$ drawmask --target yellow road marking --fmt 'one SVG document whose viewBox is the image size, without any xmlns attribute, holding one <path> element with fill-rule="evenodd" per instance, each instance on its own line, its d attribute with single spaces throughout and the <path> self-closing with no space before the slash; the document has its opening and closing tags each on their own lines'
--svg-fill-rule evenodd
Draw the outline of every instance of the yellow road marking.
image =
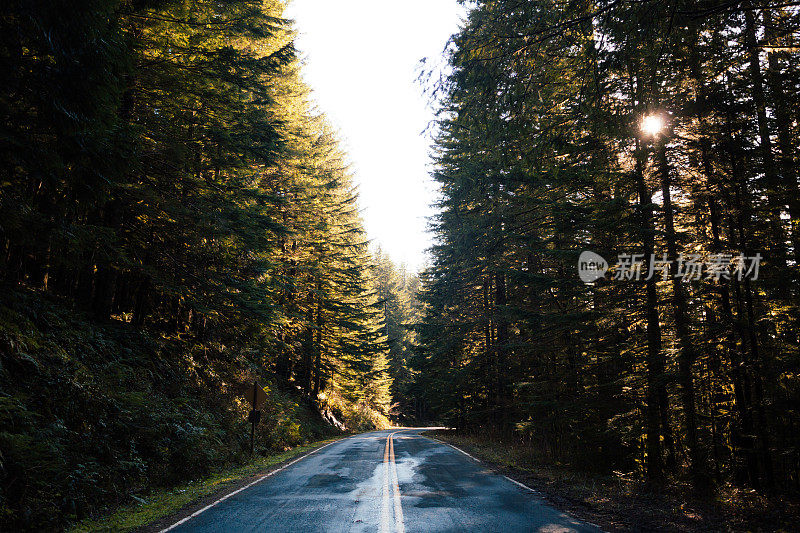
<svg viewBox="0 0 800 533">
<path fill-rule="evenodd" d="M 390 520 L 389 516 L 390 512 L 389 493 L 389 445 L 391 434 L 387 438 L 384 450 L 383 467 L 382 500 L 380 527 L 380 533 L 390 533 Z"/>
<path fill-rule="evenodd" d="M 389 492 L 392 491 L 394 507 L 394 529 L 399 533 L 405 533 L 404 523 L 398 478 L 395 460 L 393 441 L 393 436 L 399 431 L 395 431 L 387 436 L 384 451 L 383 468 L 384 466 L 384 481 L 382 489 L 382 502 L 380 528 L 381 533 L 388 533 L 392 529 L 390 525 L 390 503 Z"/>
<path fill-rule="evenodd" d="M 390 435 L 389 446 L 390 461 L 392 473 L 392 478 L 394 493 L 394 500 L 395 520 L 397 531 L 400 533 L 405 533 L 404 523 L 398 478 L 393 443 L 393 434 Z"/>
</svg>

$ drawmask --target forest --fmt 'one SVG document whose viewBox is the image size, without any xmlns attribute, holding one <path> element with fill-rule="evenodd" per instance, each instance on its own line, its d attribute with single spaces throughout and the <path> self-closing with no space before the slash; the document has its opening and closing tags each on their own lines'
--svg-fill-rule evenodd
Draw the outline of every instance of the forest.
<svg viewBox="0 0 800 533">
<path fill-rule="evenodd" d="M 464 0 L 465 20 L 444 51 L 446 66 L 421 73 L 422 89 L 436 110 L 431 176 L 438 190 L 428 262 L 418 274 L 395 262 L 366 236 L 355 177 L 342 143 L 303 79 L 296 29 L 283 0 L 8 0 L 0 21 L 0 530 L 60 530 L 124 504 L 151 488 L 171 487 L 250 460 L 247 392 L 256 382 L 266 393 L 254 453 L 264 455 L 328 437 L 402 425 L 441 425 L 481 439 L 523 447 L 543 462 L 709 495 L 725 487 L 793 498 L 800 490 L 800 64 L 800 3 L 747 0 Z M 587 251 L 600 274 L 583 280 Z"/>
<path fill-rule="evenodd" d="M 314 105 L 301 76 L 294 31 L 280 0 L 252 1 L 103 0 L 35 2 L 12 0 L 0 16 L 0 115 L 0 280 L 0 530 L 59 528 L 151 486 L 167 486 L 243 460 L 248 448 L 249 427 L 244 393 L 256 380 L 269 394 L 257 438 L 257 451 L 275 450 L 338 432 L 334 425 L 354 431 L 387 425 L 391 401 L 389 356 L 405 333 L 395 319 L 390 340 L 384 314 L 407 304 L 398 291 L 386 302 L 399 274 L 388 258 L 374 258 L 369 250 L 346 157 L 324 115 Z"/>
<path fill-rule="evenodd" d="M 418 377 L 415 389 L 428 414 L 464 431 L 519 442 L 549 460 L 595 471 L 623 473 L 657 486 L 670 481 L 686 482 L 704 494 L 728 484 L 769 493 L 796 493 L 800 486 L 800 359 L 798 355 L 800 219 L 797 154 L 800 92 L 800 13 L 795 2 L 679 1 L 486 0 L 472 4 L 467 20 L 448 48 L 449 70 L 429 79 L 429 89 L 440 104 L 434 175 L 442 193 L 432 227 L 436 239 L 430 267 L 422 273 L 421 319 L 415 326 L 419 339 L 412 365 Z M 626 276 L 618 269 L 588 284 L 580 281 L 577 266 L 583 251 L 592 251 L 611 263 L 638 254 L 642 276 Z M 701 276 L 679 276 L 692 255 L 712 264 L 713 257 L 761 257 L 758 277 L 728 264 L 703 268 Z"/>
</svg>

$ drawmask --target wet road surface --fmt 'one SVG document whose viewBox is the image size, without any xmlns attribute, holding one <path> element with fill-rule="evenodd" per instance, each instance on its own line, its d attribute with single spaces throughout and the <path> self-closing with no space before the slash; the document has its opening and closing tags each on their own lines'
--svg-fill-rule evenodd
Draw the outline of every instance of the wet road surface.
<svg viewBox="0 0 800 533">
<path fill-rule="evenodd" d="M 596 527 L 576 520 L 550 506 L 535 494 L 452 447 L 420 435 L 423 429 L 377 431 L 349 437 L 324 447 L 269 477 L 167 530 L 171 532 L 382 532 L 557 532 L 599 532 Z"/>
</svg>

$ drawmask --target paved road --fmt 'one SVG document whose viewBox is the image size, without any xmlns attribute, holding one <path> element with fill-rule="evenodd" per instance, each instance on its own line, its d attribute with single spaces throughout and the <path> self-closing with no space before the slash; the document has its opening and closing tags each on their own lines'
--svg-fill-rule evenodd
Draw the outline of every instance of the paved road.
<svg viewBox="0 0 800 533">
<path fill-rule="evenodd" d="M 535 494 L 505 477 L 494 473 L 462 452 L 451 447 L 419 435 L 421 429 L 370 432 L 338 441 L 320 450 L 172 528 L 171 532 L 367 532 L 536 532 L 599 532 L 595 527 L 578 521 L 549 506 Z"/>
</svg>

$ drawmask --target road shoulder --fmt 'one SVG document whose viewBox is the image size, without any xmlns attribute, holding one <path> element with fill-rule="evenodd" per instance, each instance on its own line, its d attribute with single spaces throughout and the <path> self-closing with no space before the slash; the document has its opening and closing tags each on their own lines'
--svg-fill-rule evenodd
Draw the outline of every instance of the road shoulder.
<svg viewBox="0 0 800 533">
<path fill-rule="evenodd" d="M 800 513 L 800 502 L 778 498 L 768 498 L 751 492 L 745 493 L 720 492 L 714 499 L 704 499 L 690 496 L 686 487 L 672 486 L 655 491 L 635 481 L 618 477 L 586 474 L 561 466 L 546 465 L 532 460 L 524 451 L 509 445 L 458 434 L 453 431 L 432 431 L 421 434 L 454 446 L 501 474 L 534 490 L 551 505 L 581 520 L 596 524 L 606 531 L 684 531 L 688 532 L 729 531 L 789 531 Z"/>
</svg>

